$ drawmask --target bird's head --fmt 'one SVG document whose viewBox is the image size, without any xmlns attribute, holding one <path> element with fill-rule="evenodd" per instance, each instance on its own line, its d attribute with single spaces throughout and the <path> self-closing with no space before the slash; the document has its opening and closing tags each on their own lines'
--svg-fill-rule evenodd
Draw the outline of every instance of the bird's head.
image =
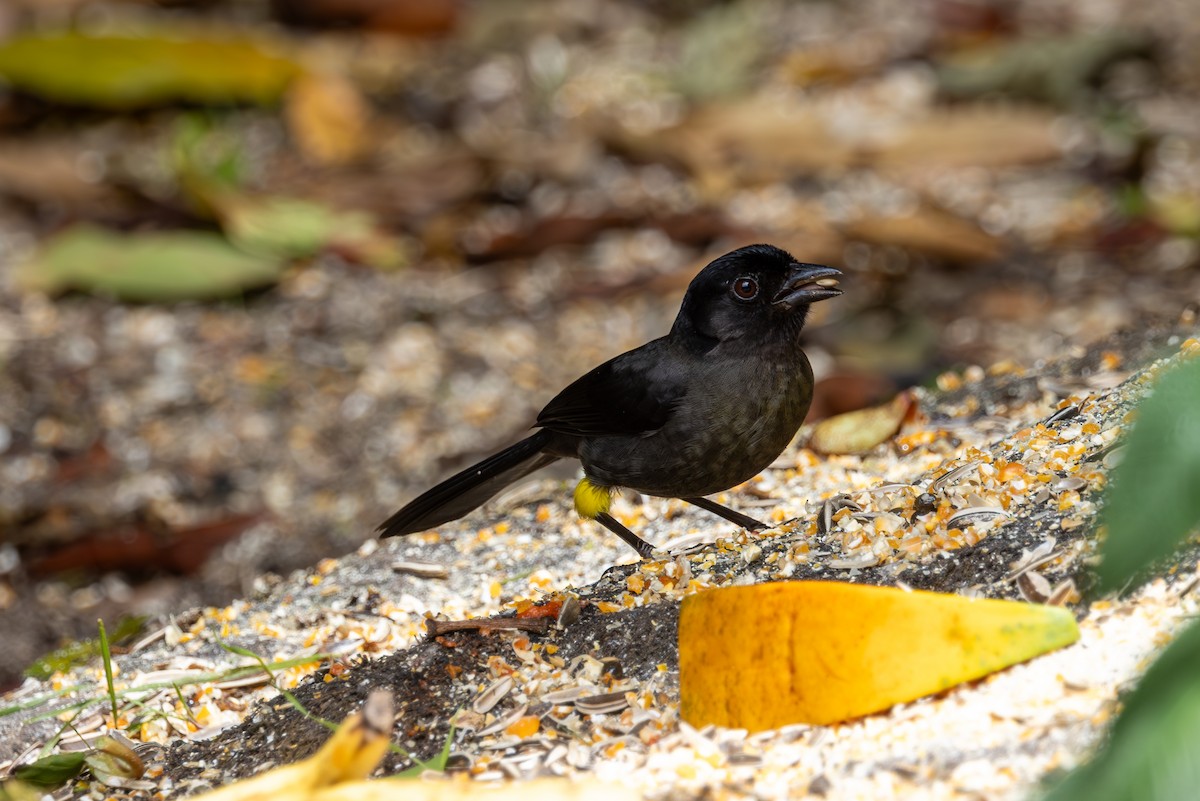
<svg viewBox="0 0 1200 801">
<path fill-rule="evenodd" d="M 824 266 L 797 262 L 789 253 L 770 245 L 760 244 L 740 248 L 718 258 L 705 267 L 689 285 L 672 332 L 704 339 L 707 347 L 738 341 L 754 346 L 776 343 L 792 344 L 800 332 L 811 303 L 843 294 L 837 286 L 838 270 Z"/>
</svg>

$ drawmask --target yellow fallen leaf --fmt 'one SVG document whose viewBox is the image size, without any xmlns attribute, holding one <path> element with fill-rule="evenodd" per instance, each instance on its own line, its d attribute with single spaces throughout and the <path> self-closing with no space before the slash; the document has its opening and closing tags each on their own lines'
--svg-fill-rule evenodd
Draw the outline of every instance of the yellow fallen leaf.
<svg viewBox="0 0 1200 801">
<path fill-rule="evenodd" d="M 299 71 L 301 67 L 268 42 L 228 31 L 197 33 L 189 29 L 161 27 L 133 35 L 90 34 L 67 30 L 27 33 L 0 43 L 0 75 L 11 85 L 54 102 L 113 110 L 137 109 L 178 101 L 206 104 L 254 103 L 271 104 L 278 98 Z"/>
<path fill-rule="evenodd" d="M 814 425 L 807 445 L 815 451 L 825 454 L 857 454 L 866 453 L 896 434 L 913 405 L 912 395 L 904 391 L 886 404 L 845 413 L 823 420 Z"/>
<path fill-rule="evenodd" d="M 358 783 L 372 773 L 389 749 L 389 740 L 394 720 L 392 695 L 384 690 L 374 690 L 362 710 L 349 716 L 315 754 L 304 760 L 273 769 L 195 797 L 195 801 L 297 801 L 311 798 L 322 789 Z"/>
<path fill-rule="evenodd" d="M 686 597 L 679 622 L 681 716 L 695 727 L 711 724 L 758 731 L 794 723 L 829 724 L 871 713 L 969 681 L 1066 645 L 1078 639 L 1078 629 L 1070 611 L 1057 607 L 831 582 L 784 582 L 724 588 Z"/>
</svg>

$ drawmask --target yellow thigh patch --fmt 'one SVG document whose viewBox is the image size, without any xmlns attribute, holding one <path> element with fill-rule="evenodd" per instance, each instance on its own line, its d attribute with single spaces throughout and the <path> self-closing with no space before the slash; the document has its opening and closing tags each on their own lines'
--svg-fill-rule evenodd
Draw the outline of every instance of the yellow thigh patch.
<svg viewBox="0 0 1200 801">
<path fill-rule="evenodd" d="M 577 514 L 586 519 L 594 519 L 597 515 L 607 512 L 610 507 L 614 490 L 613 488 L 594 484 L 585 476 L 577 485 L 574 492 L 574 503 Z"/>
</svg>

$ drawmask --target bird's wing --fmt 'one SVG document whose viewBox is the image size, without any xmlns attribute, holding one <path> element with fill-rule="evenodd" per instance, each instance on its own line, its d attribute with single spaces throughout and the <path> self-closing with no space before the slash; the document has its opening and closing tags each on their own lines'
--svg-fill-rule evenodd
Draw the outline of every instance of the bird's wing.
<svg viewBox="0 0 1200 801">
<path fill-rule="evenodd" d="M 686 391 L 686 385 L 681 379 L 684 372 L 666 352 L 663 340 L 656 340 L 639 348 L 621 355 L 599 366 L 573 382 L 548 403 L 539 415 L 535 425 L 560 433 L 577 436 L 644 435 L 658 430 L 665 424 L 669 415 Z"/>
</svg>

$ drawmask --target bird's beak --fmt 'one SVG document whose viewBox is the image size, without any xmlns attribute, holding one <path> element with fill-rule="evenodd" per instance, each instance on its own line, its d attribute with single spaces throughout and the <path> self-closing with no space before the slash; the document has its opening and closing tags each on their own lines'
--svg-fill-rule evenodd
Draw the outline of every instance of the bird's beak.
<svg viewBox="0 0 1200 801">
<path fill-rule="evenodd" d="M 799 263 L 791 265 L 791 272 L 780 291 L 772 298 L 772 304 L 790 310 L 801 304 L 808 304 L 825 299 L 835 297 L 842 294 L 842 290 L 837 287 L 840 271 L 830 267 L 812 264 Z"/>
</svg>

